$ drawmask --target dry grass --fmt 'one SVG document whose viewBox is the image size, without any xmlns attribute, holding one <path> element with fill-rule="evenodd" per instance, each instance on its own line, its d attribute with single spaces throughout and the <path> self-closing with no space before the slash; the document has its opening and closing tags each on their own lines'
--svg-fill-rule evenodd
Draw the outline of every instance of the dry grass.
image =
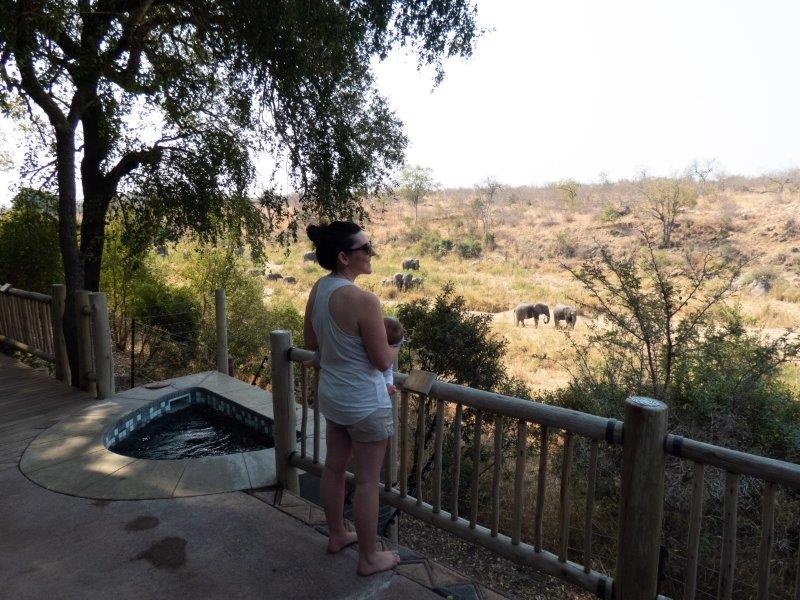
<svg viewBox="0 0 800 600">
<path fill-rule="evenodd" d="M 375 212 L 367 228 L 381 255 L 373 260 L 374 274 L 360 279 L 358 284 L 376 293 L 390 312 L 397 304 L 415 298 L 434 298 L 446 282 L 452 282 L 456 293 L 464 297 L 470 310 L 495 314 L 493 330 L 510 342 L 507 356 L 509 372 L 537 390 L 550 390 L 565 385 L 570 375 L 556 359 L 570 350 L 563 333 L 554 329 L 552 324 L 514 328 L 510 310 L 521 301 L 574 303 L 570 301 L 584 294 L 563 265 L 575 265 L 601 242 L 616 251 L 629 251 L 638 248 L 636 229 L 651 224 L 637 204 L 637 198 L 621 187 L 585 200 L 579 210 L 568 216 L 559 208 L 558 199 L 545 190 L 525 189 L 519 192 L 517 201 L 501 203 L 495 212 L 495 248 L 476 259 L 462 259 L 453 251 L 438 260 L 418 252 L 416 242 L 411 240 L 415 229 L 436 230 L 443 237 L 455 241 L 482 237 L 478 223 L 470 212 L 465 191 L 443 191 L 425 199 L 419 206 L 419 221 L 415 225 L 410 205 L 401 203 L 387 204 L 385 210 Z M 746 255 L 749 259 L 742 289 L 732 298 L 758 326 L 779 332 L 800 325 L 800 195 L 778 198 L 771 194 L 710 191 L 680 219 L 674 238 L 677 246 L 672 252 L 676 257 L 682 249 L 713 243 L 723 244 L 731 256 Z M 311 285 L 323 272 L 316 264 L 302 261 L 302 254 L 310 248 L 307 242 L 290 247 L 288 255 L 278 248 L 270 253 L 270 269 L 297 278 L 297 285 L 265 281 L 265 298 L 277 293 L 289 297 L 301 311 Z M 380 283 L 400 271 L 403 258 L 419 256 L 422 268 L 415 275 L 425 278 L 421 288 L 405 293 Z M 754 276 L 768 271 L 772 285 L 766 296 L 756 296 L 748 284 Z M 601 210 L 610 203 L 632 207 L 626 215 L 611 222 L 601 221 Z M 580 316 L 574 334 L 578 338 L 586 334 L 586 316 Z"/>
</svg>

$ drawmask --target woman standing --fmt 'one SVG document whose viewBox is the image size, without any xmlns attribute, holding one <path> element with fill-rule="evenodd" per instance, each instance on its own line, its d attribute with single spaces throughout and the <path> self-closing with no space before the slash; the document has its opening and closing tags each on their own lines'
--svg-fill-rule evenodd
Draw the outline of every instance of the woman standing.
<svg viewBox="0 0 800 600">
<path fill-rule="evenodd" d="M 331 272 L 314 283 L 306 306 L 304 324 L 304 341 L 307 349 L 318 350 L 321 369 L 318 394 L 318 407 L 326 419 L 326 456 L 321 485 L 321 494 L 329 531 L 328 551 L 334 553 L 357 541 L 359 557 L 357 571 L 362 576 L 394 568 L 400 562 L 398 553 L 377 550 L 378 492 L 379 475 L 388 440 L 393 433 L 392 407 L 382 373 L 392 365 L 398 350 L 389 346 L 378 299 L 375 295 L 357 287 L 354 282 L 359 275 L 372 273 L 371 259 L 375 254 L 366 233 L 355 223 L 337 221 L 325 226 L 308 225 L 306 234 L 314 244 L 318 263 Z M 343 520 L 346 467 L 352 455 L 355 463 L 356 485 L 354 504 L 355 533 L 346 531 Z"/>
</svg>

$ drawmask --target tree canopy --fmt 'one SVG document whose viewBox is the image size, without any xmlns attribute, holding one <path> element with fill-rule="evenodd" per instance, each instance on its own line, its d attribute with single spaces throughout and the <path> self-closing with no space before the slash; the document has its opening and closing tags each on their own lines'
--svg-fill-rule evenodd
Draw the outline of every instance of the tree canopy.
<svg viewBox="0 0 800 600">
<path fill-rule="evenodd" d="M 34 133 L 28 171 L 58 195 L 59 241 L 68 293 L 81 288 L 98 290 L 106 216 L 112 201 L 137 209 L 142 219 L 164 223 L 175 235 L 189 231 L 201 238 L 213 238 L 226 229 L 255 243 L 280 222 L 293 234 L 298 218 L 311 214 L 325 218 L 364 216 L 364 196 L 385 186 L 392 171 L 402 163 L 406 140 L 399 121 L 374 87 L 370 67 L 372 58 L 384 58 L 394 46 L 415 48 L 421 64 L 433 65 L 440 80 L 444 57 L 470 55 L 477 35 L 476 10 L 468 0 L 363 0 L 354 2 L 287 0 L 0 0 L 0 111 L 9 116 L 21 103 Z M 256 190 L 254 159 L 261 151 L 286 164 L 300 201 L 294 205 L 273 186 Z M 68 348 L 75 343 L 68 316 L 65 327 Z M 76 200 L 82 195 L 79 236 Z"/>
</svg>

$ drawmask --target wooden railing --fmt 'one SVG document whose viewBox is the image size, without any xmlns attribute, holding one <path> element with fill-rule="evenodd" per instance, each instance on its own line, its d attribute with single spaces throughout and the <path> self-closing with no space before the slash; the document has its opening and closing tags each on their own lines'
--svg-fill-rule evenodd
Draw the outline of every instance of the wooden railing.
<svg viewBox="0 0 800 600">
<path fill-rule="evenodd" d="M 696 462 L 693 489 L 684 598 L 694 598 L 702 512 L 703 467 L 707 465 L 722 468 L 729 474 L 724 513 L 723 553 L 718 598 L 730 598 L 735 564 L 736 496 L 739 475 L 751 475 L 766 481 L 759 579 L 759 598 L 767 598 L 775 485 L 785 485 L 800 489 L 800 466 L 734 451 L 666 434 L 666 405 L 653 399 L 633 397 L 626 401 L 624 422 L 438 381 L 423 396 L 406 389 L 407 375 L 396 373 L 395 381 L 403 391 L 395 405 L 396 441 L 388 447 L 380 493 L 380 501 L 468 541 L 482 545 L 511 560 L 539 570 L 605 598 L 651 600 L 657 596 L 666 457 L 670 455 Z M 298 448 L 292 363 L 310 360 L 312 353 L 292 346 L 288 331 L 271 332 L 277 478 L 280 485 L 298 492 L 297 468 L 320 475 L 324 465 L 320 448 L 320 417 L 316 407 L 309 418 L 308 393 L 315 379 L 303 365 L 300 372 L 301 442 Z M 592 527 L 599 451 L 610 446 L 623 446 L 615 576 L 592 569 Z M 574 466 L 573 455 L 579 438 L 588 445 L 582 563 L 572 562 L 567 555 L 573 509 L 570 480 Z M 560 446 L 561 458 L 557 542 L 554 548 L 544 549 L 543 527 L 548 481 L 548 461 L 551 448 Z M 500 533 L 502 471 L 503 425 L 510 422 L 516 438 L 510 535 Z M 422 485 L 416 485 L 416 497 L 409 494 L 409 462 L 416 457 L 414 481 L 421 482 L 425 443 L 426 403 L 435 402 L 433 445 L 432 497 L 423 499 Z M 489 424 L 493 450 L 490 518 L 484 523 L 479 523 L 479 478 L 483 432 Z M 528 453 L 527 442 L 531 427 L 535 428 L 539 441 L 537 485 L 534 506 L 524 506 Z M 449 504 L 443 506 L 442 473 L 443 431 L 448 414 L 454 443 Z M 469 515 L 459 515 L 462 456 L 469 451 L 473 466 L 469 493 Z M 466 409 L 474 414 L 472 448 L 460 447 Z M 531 540 L 522 540 L 522 526 L 532 513 L 533 523 Z M 412 403 L 417 406 L 414 439 L 410 437 Z M 310 453 L 307 444 L 309 426 L 312 430 Z M 800 574 L 795 598 L 800 600 Z"/>
<path fill-rule="evenodd" d="M 717 594 L 717 598 L 726 600 L 732 598 L 736 557 L 737 512 L 740 480 L 742 476 L 750 476 L 763 481 L 761 534 L 759 548 L 757 594 L 759 600 L 770 598 L 770 559 L 774 543 L 774 524 L 775 498 L 777 487 L 782 485 L 800 491 L 800 466 L 785 462 L 720 447 L 673 435 L 666 435 L 665 450 L 667 454 L 693 463 L 692 494 L 684 582 L 683 598 L 689 600 L 694 599 L 697 592 L 697 572 L 700 536 L 702 525 L 704 486 L 706 467 L 714 467 L 725 471 L 725 487 L 723 503 L 723 524 L 722 547 Z M 800 600 L 800 554 L 799 550 L 796 575 L 794 598 Z"/>
<path fill-rule="evenodd" d="M 56 377 L 70 385 L 72 380 L 63 330 L 66 290 L 63 284 L 52 285 L 53 296 L 14 288 L 9 283 L 0 287 L 0 341 L 54 364 Z M 76 292 L 75 301 L 77 316 L 78 368 L 76 382 L 80 388 L 100 398 L 106 398 L 114 395 L 114 372 L 107 304 L 105 294 L 82 291 Z"/>
<path fill-rule="evenodd" d="M 53 286 L 54 295 L 50 296 L 43 294 L 14 288 L 9 284 L 5 284 L 0 287 L 0 340 L 13 347 L 55 364 L 57 377 L 62 380 L 68 379 L 68 367 L 66 367 L 66 354 L 61 327 L 61 323 L 64 307 L 64 285 Z"/>
</svg>

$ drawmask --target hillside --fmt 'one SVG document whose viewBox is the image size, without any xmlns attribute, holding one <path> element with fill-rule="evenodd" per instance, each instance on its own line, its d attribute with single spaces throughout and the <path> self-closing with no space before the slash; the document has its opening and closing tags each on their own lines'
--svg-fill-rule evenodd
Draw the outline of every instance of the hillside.
<svg viewBox="0 0 800 600">
<path fill-rule="evenodd" d="M 359 284 L 378 293 L 389 312 L 398 303 L 417 297 L 433 298 L 449 280 L 471 310 L 494 314 L 494 330 L 509 341 L 509 372 L 539 390 L 556 388 L 568 382 L 569 346 L 562 331 L 556 330 L 552 323 L 534 328 L 532 319 L 524 329 L 515 327 L 510 309 L 522 300 L 552 304 L 582 297 L 583 291 L 564 266 L 578 266 L 600 243 L 617 252 L 636 250 L 640 244 L 639 228 L 653 228 L 658 223 L 648 214 L 643 195 L 629 182 L 581 187 L 569 206 L 558 188 L 507 188 L 492 208 L 489 229 L 494 238 L 494 249 L 484 248 L 482 224 L 472 206 L 475 190 L 444 190 L 428 196 L 419 204 L 416 224 L 412 206 L 399 200 L 387 200 L 374 211 L 366 227 L 380 254 L 373 261 L 374 274 L 359 280 Z M 676 255 L 689 249 L 717 245 L 731 261 L 743 256 L 748 260 L 731 299 L 752 319 L 752 327 L 774 334 L 800 325 L 800 191 L 764 192 L 757 181 L 746 180 L 724 186 L 709 183 L 700 188 L 696 202 L 677 217 L 669 253 Z M 288 294 L 299 309 L 311 284 L 322 272 L 315 264 L 302 261 L 302 255 L 310 246 L 302 240 L 286 255 L 275 249 L 267 269 L 298 277 L 297 285 L 268 282 L 264 294 Z M 404 257 L 419 256 L 422 288 L 403 292 L 380 283 L 399 271 Z M 482 249 L 476 258 L 462 258 L 456 249 L 442 251 L 450 243 L 477 244 Z M 591 315 L 580 315 L 573 335 L 585 335 Z M 797 373 L 790 367 L 786 376 L 796 381 Z"/>
</svg>

